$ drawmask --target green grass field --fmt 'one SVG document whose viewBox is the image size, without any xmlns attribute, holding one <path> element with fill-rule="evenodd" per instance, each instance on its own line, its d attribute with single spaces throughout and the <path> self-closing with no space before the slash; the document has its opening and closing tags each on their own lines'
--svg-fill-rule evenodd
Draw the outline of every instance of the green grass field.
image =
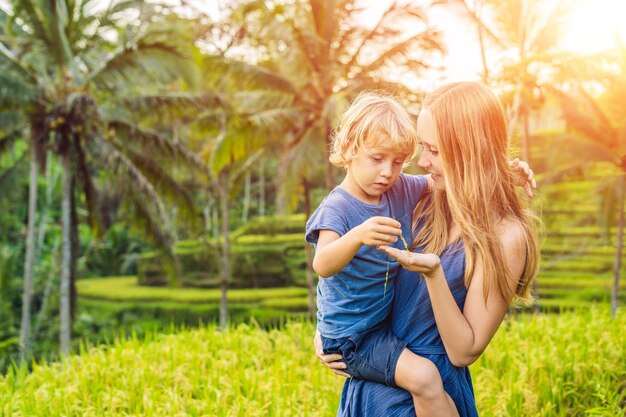
<svg viewBox="0 0 626 417">
<path fill-rule="evenodd" d="M 313 355 L 312 344 L 313 324 L 305 322 L 292 322 L 281 329 L 265 330 L 253 325 L 240 325 L 223 332 L 211 326 L 169 335 L 152 334 L 143 340 L 131 337 L 96 348 L 89 348 L 64 363 L 36 366 L 30 374 L 11 372 L 0 381 L 0 416 L 252 416 L 335 416 L 342 380 L 320 365 Z M 471 367 L 480 416 L 623 416 L 626 412 L 626 340 L 622 335 L 626 324 L 626 314 L 622 313 L 613 321 L 606 309 L 594 309 L 553 315 L 530 316 L 523 314 L 511 316 L 507 319 L 482 357 Z"/>
<path fill-rule="evenodd" d="M 177 288 L 163 287 L 151 287 L 138 285 L 136 276 L 123 276 L 121 277 L 110 277 L 98 279 L 86 279 L 77 281 L 77 290 L 81 298 L 117 301 L 172 301 L 188 303 L 214 303 L 220 300 L 220 289 L 212 289 Z M 282 288 L 259 289 L 235 289 L 228 292 L 230 302 L 253 302 L 268 299 L 277 299 L 306 296 L 307 292 L 306 288 L 296 287 L 280 287 Z"/>
</svg>

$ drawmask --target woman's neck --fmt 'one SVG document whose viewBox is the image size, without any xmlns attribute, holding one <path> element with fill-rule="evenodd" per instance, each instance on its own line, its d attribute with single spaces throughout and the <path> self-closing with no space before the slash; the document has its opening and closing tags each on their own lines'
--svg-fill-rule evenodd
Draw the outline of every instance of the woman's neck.
<svg viewBox="0 0 626 417">
<path fill-rule="evenodd" d="M 446 244 L 447 245 L 449 245 L 456 241 L 459 238 L 461 230 L 458 224 L 453 220 L 451 220 L 451 221 L 448 228 L 448 238 Z"/>
</svg>

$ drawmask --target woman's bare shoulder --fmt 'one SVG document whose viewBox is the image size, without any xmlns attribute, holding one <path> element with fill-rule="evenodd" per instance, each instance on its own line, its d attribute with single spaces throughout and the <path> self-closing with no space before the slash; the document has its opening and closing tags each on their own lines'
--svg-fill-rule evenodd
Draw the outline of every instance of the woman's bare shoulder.
<svg viewBox="0 0 626 417">
<path fill-rule="evenodd" d="M 510 273 L 507 281 L 512 291 L 515 291 L 519 283 L 519 278 L 522 274 L 527 260 L 527 239 L 522 225 L 514 220 L 505 220 L 498 225 L 497 232 L 500 239 L 502 251 L 507 269 Z"/>
<path fill-rule="evenodd" d="M 526 239 L 523 226 L 517 221 L 513 219 L 504 219 L 499 222 L 496 228 L 496 232 L 505 251 L 505 257 L 508 252 L 518 252 L 516 251 L 524 252 L 526 245 Z"/>
</svg>

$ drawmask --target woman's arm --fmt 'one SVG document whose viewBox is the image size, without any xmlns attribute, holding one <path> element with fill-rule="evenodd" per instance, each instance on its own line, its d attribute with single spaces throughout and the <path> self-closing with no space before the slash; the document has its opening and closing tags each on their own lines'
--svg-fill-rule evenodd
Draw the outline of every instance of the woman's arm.
<svg viewBox="0 0 626 417">
<path fill-rule="evenodd" d="M 433 254 L 411 254 L 388 247 L 380 248 L 399 261 L 405 269 L 422 273 L 425 277 L 437 326 L 451 362 L 456 366 L 468 366 L 480 356 L 494 335 L 507 312 L 510 301 L 503 299 L 496 287 L 491 289 L 486 303 L 483 293 L 483 280 L 482 261 L 477 257 L 476 265 L 468 291 L 463 312 L 459 309 L 450 290 L 438 257 Z M 525 256 L 525 246 L 521 229 L 513 224 L 507 224 L 501 228 L 500 234 L 506 266 L 511 272 L 509 286 L 514 289 L 524 268 Z"/>
<path fill-rule="evenodd" d="M 314 338 L 314 344 L 316 357 L 326 366 L 334 372 L 335 374 L 346 377 L 352 377 L 344 371 L 348 367 L 342 360 L 342 356 L 339 354 L 324 354 L 322 344 L 321 336 L 317 328 Z"/>
</svg>

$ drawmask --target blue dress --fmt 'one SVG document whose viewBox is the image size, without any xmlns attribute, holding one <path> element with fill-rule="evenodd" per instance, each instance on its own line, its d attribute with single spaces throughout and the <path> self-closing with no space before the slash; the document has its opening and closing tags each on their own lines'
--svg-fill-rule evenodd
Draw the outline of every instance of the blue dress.
<svg viewBox="0 0 626 417">
<path fill-rule="evenodd" d="M 454 401 L 461 417 L 478 416 L 470 373 L 467 367 L 458 368 L 451 363 L 445 351 L 435 320 L 426 284 L 416 273 L 402 269 L 396 282 L 395 296 L 391 320 L 392 331 L 400 338 L 408 343 L 407 348 L 420 356 L 430 359 L 438 368 L 442 377 L 444 388 Z M 342 393 L 338 416 L 345 417 L 374 417 L 389 416 L 416 417 L 411 395 L 405 390 L 361 379 L 352 378 L 346 380 Z M 457 241 L 445 249 L 440 258 L 447 281 L 458 306 L 462 311 L 467 293 L 464 283 L 465 257 L 462 242 Z"/>
</svg>

